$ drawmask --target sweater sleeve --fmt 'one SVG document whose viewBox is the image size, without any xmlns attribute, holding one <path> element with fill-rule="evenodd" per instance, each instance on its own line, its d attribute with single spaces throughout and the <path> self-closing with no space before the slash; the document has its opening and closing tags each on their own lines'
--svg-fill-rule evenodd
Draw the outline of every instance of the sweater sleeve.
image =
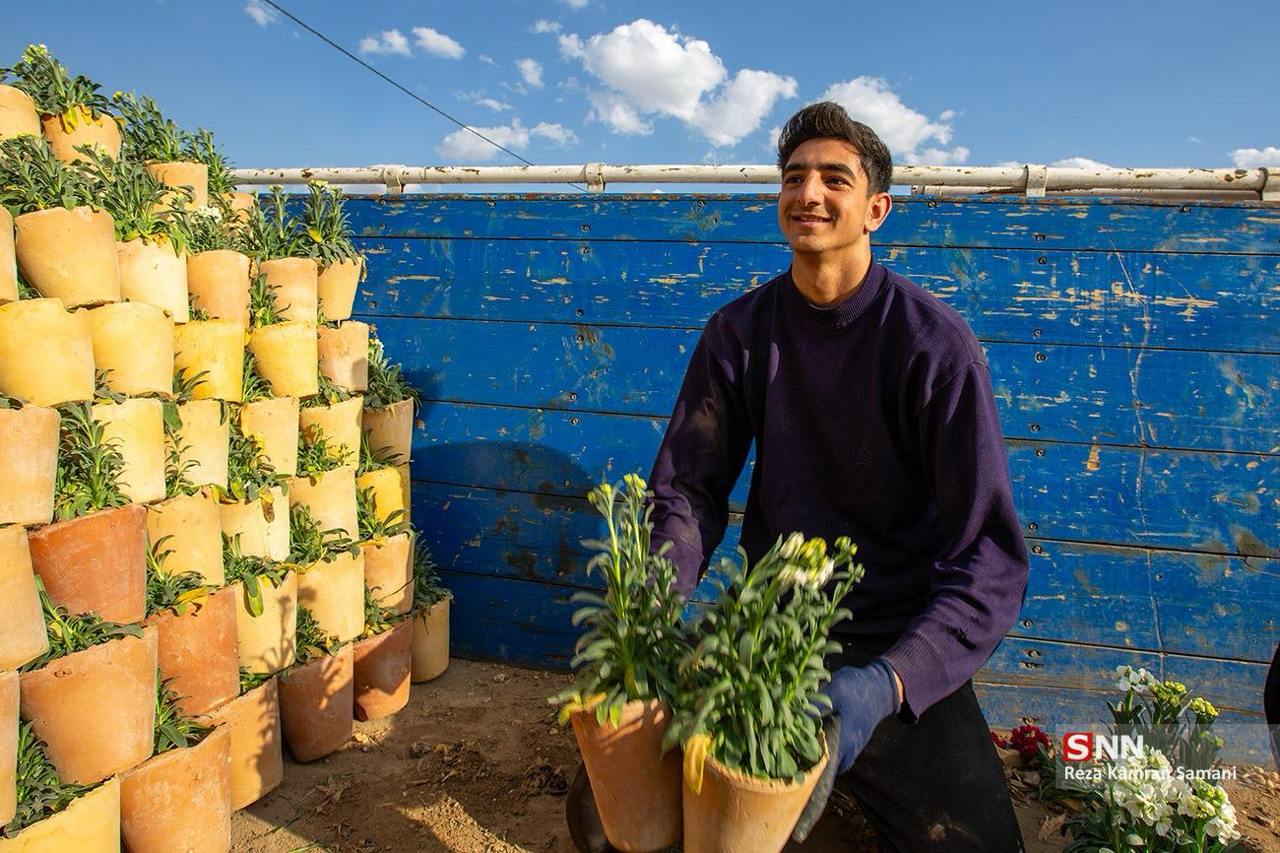
<svg viewBox="0 0 1280 853">
<path fill-rule="evenodd" d="M 723 315 L 717 312 L 709 321 L 694 350 L 669 423 L 655 459 L 651 479 L 655 547 L 669 541 L 673 546 L 668 555 L 678 568 L 678 588 L 686 595 L 692 592 L 716 547 L 722 542 L 728 523 L 728 497 L 744 465 L 751 441 L 751 431 L 741 391 L 742 349 Z"/>
<path fill-rule="evenodd" d="M 946 538 L 935 559 L 928 603 L 885 656 L 903 682 L 904 719 L 912 721 L 938 700 L 962 686 L 985 663 L 1018 616 L 1026 591 L 1029 569 L 1028 555 L 1013 502 L 1007 460 L 987 366 L 976 360 L 933 392 L 918 414 L 918 433 L 926 473 L 938 512 L 938 523 Z"/>
</svg>

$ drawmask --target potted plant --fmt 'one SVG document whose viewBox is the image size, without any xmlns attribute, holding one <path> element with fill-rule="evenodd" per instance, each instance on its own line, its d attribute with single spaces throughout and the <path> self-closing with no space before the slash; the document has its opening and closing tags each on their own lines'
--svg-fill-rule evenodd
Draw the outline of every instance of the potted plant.
<svg viewBox="0 0 1280 853">
<path fill-rule="evenodd" d="M 14 86 L 2 84 L 7 77 L 5 69 L 0 69 L 0 140 L 21 135 L 42 136 L 40 117 L 33 99 L 25 92 Z"/>
<path fill-rule="evenodd" d="M 366 436 L 362 436 L 360 443 L 360 460 L 357 469 L 356 487 L 359 492 L 368 492 L 372 500 L 372 509 L 379 518 L 386 519 L 393 516 L 408 517 L 410 508 L 406 501 L 406 491 L 404 487 L 402 470 L 397 465 L 399 459 L 372 451 Z"/>
<path fill-rule="evenodd" d="M 205 208 L 208 204 L 208 166 L 190 157 L 187 136 L 172 120 L 165 117 L 152 97 L 145 96 L 139 97 L 133 92 L 116 92 L 111 103 L 118 113 L 122 129 L 122 154 L 125 159 L 144 164 L 148 172 L 158 181 L 167 186 L 184 191 L 180 195 L 188 198 L 195 208 Z M 171 207 L 172 193 L 166 207 Z"/>
<path fill-rule="evenodd" d="M 30 96 L 40 114 L 43 132 L 59 159 L 65 162 L 74 162 L 82 157 L 81 146 L 89 145 L 114 157 L 119 156 L 122 140 L 118 122 L 109 112 L 110 101 L 99 92 L 100 85 L 82 75 L 71 76 L 60 62 L 52 56 L 43 44 L 31 44 L 24 50 L 21 60 L 11 67 L 0 69 L 0 77 L 11 76 L 15 78 L 13 85 Z"/>
<path fill-rule="evenodd" d="M 357 285 L 364 279 L 366 272 L 365 260 L 352 243 L 352 232 L 342 204 L 343 194 L 341 189 L 320 181 L 311 181 L 308 185 L 309 194 L 301 215 L 301 225 L 308 251 L 319 264 L 318 290 L 320 315 L 329 321 L 347 320 L 351 316 Z"/>
<path fill-rule="evenodd" d="M 285 476 L 296 476 L 299 435 L 299 402 L 297 397 L 272 397 L 268 388 L 257 372 L 256 361 L 251 353 L 245 352 L 245 401 L 239 412 L 239 425 L 244 434 L 253 438 L 260 445 L 263 455 L 276 471 Z"/>
<path fill-rule="evenodd" d="M 251 277 L 251 260 L 243 251 L 243 237 L 225 221 L 220 207 L 213 206 L 192 211 L 183 220 L 189 254 L 187 265 L 187 285 L 194 309 L 204 312 L 207 318 L 233 321 L 246 328 L 250 325 L 249 300 Z"/>
<path fill-rule="evenodd" d="M 44 140 L 26 135 L 0 141 L 0 202 L 14 218 L 16 260 L 19 272 L 41 295 L 60 299 L 67 309 L 119 301 L 121 294 L 114 224 L 109 213 L 96 204 L 90 184 L 81 173 L 57 160 Z"/>
<path fill-rule="evenodd" d="M 194 392 L 194 399 L 213 399 L 228 402 L 241 402 L 243 395 L 243 385 L 245 338 L 245 329 L 233 320 L 219 319 L 187 322 L 175 328 L 175 368 L 185 375 L 204 374 L 204 381 Z"/>
<path fill-rule="evenodd" d="M 363 430 L 368 437 L 369 444 L 375 451 L 396 457 L 404 464 L 411 458 L 414 417 L 420 401 L 419 391 L 411 386 L 403 376 L 401 365 L 390 363 L 386 357 L 382 343 L 375 335 L 371 335 L 369 343 L 369 379 L 367 392 L 364 398 Z"/>
<path fill-rule="evenodd" d="M 362 400 L 360 396 L 351 394 L 333 383 L 321 373 L 317 378 L 318 393 L 300 400 L 299 423 L 304 440 L 310 435 L 323 435 L 327 440 L 327 450 L 334 458 L 346 463 L 356 464 L 359 460 L 362 435 Z"/>
<path fill-rule="evenodd" d="M 285 321 L 276 307 L 273 289 L 263 274 L 255 275 L 250 290 L 250 326 L 248 348 L 255 360 L 257 373 L 267 382 L 273 395 L 281 397 L 304 397 L 316 394 L 319 389 L 317 375 L 318 349 L 316 325 L 314 321 Z"/>
<path fill-rule="evenodd" d="M 795 534 L 780 539 L 754 566 L 724 561 L 725 581 L 715 579 L 719 595 L 693 630 L 701 639 L 681 663 L 682 682 L 673 722 L 665 738 L 665 746 L 684 745 L 684 846 L 690 852 L 733 849 L 782 850 L 828 759 L 819 713 L 831 705 L 819 688 L 830 678 L 823 657 L 839 652 L 839 644 L 829 638 L 830 628 L 850 614 L 838 605 L 863 575 L 862 566 L 852 563 L 856 548 L 847 537 L 838 538 L 830 555 L 824 540 Z"/>
<path fill-rule="evenodd" d="M 373 594 L 366 588 L 364 595 L 365 624 L 361 637 L 354 645 L 354 718 L 361 721 L 378 719 L 394 714 L 407 704 L 410 690 L 411 648 L 411 620 L 377 604 Z"/>
<path fill-rule="evenodd" d="M 14 669 L 45 653 L 49 646 L 36 582 L 31 562 L 26 531 L 20 526 L 0 526 L 0 601 L 4 601 L 4 607 L 0 609 L 0 672 Z"/>
<path fill-rule="evenodd" d="M 169 396 L 174 372 L 174 322 L 161 308 L 142 302 L 120 302 L 82 310 L 88 321 L 96 370 L 105 374 L 108 387 L 116 393 L 131 396 Z"/>
<path fill-rule="evenodd" d="M 428 681 L 438 677 L 448 668 L 450 657 L 450 610 L 453 597 L 451 592 L 441 585 L 438 570 L 425 544 L 418 540 L 413 555 L 412 638 L 412 681 L 417 682 Z M 420 538 L 414 533 L 414 540 Z"/>
<path fill-rule="evenodd" d="M 318 346 L 319 366 L 321 374 L 338 387 L 349 392 L 358 392 L 367 390 L 368 377 L 369 325 L 359 321 L 347 320 L 340 323 L 323 323 L 318 328 Z"/>
<path fill-rule="evenodd" d="M 200 127 L 193 133 L 186 135 L 184 143 L 185 156 L 189 159 L 204 164 L 207 171 L 209 200 L 229 229 L 241 234 L 248 223 L 250 211 L 256 206 L 256 195 L 244 192 L 237 192 L 231 165 L 216 145 L 212 132 Z"/>
<path fill-rule="evenodd" d="M 230 416 L 227 404 L 217 399 L 195 399 L 196 391 L 205 382 L 205 372 L 174 371 L 172 386 L 172 400 L 166 401 L 164 407 L 164 423 L 167 456 L 166 475 L 166 496 L 171 498 L 192 494 L 206 486 L 226 490 L 230 444 Z"/>
<path fill-rule="evenodd" d="M 186 487 L 180 479 L 177 488 L 171 488 L 167 499 L 148 507 L 146 523 L 148 536 L 153 543 L 166 538 L 170 543 L 170 570 L 178 574 L 193 573 L 209 586 L 220 588 L 225 582 L 222 560 L 221 523 L 217 500 L 210 489 Z"/>
<path fill-rule="evenodd" d="M 345 744 L 351 737 L 353 724 L 353 645 L 323 631 L 307 607 L 301 605 L 298 609 L 297 636 L 298 651 L 296 663 L 280 675 L 279 689 L 283 735 L 295 759 L 301 762 L 309 762 L 330 754 Z"/>
<path fill-rule="evenodd" d="M 46 748 L 30 723 L 24 721 L 17 729 L 16 814 L 5 826 L 0 841 L 0 850 L 31 851 L 74 851 L 86 853 L 116 853 L 119 849 L 120 806 L 120 784 L 114 777 L 98 785 L 86 785 L 64 782 L 46 752 Z"/>
<path fill-rule="evenodd" d="M 127 398 L 109 391 L 104 380 L 100 389 L 103 396 L 92 404 L 90 412 L 92 419 L 101 426 L 105 442 L 115 446 L 121 456 L 122 464 L 118 481 L 119 487 L 129 502 L 146 503 L 162 500 L 166 494 L 165 477 L 167 458 L 164 423 L 164 405 L 161 400 L 144 398 Z"/>
<path fill-rule="evenodd" d="M 264 456 L 258 442 L 243 433 L 233 419 L 231 423 L 227 490 L 219 490 L 220 523 L 223 535 L 237 541 L 245 554 L 280 561 L 286 560 L 290 551 L 288 503 L 285 493 L 286 478 L 276 473 Z"/>
<path fill-rule="evenodd" d="M 412 609 L 414 593 L 413 554 L 413 532 L 405 520 L 405 512 L 398 511 L 383 515 L 377 513 L 372 489 L 358 490 L 357 496 L 359 543 L 365 566 L 364 586 L 368 587 L 379 605 L 390 608 L 400 616 L 407 613 Z"/>
<path fill-rule="evenodd" d="M 54 406 L 74 401 L 93 400 L 95 379 L 91 336 L 84 318 L 65 311 L 59 299 L 24 299 L 0 306 L 0 393 L 39 406 Z"/>
<path fill-rule="evenodd" d="M 290 481 L 289 500 L 291 506 L 305 506 L 323 530 L 338 530 L 345 539 L 354 539 L 358 534 L 358 515 L 354 464 L 343 464 L 346 456 L 334 453 L 324 431 L 318 428 L 302 430 L 298 454 L 299 475 Z"/>
<path fill-rule="evenodd" d="M 77 614 L 93 611 L 108 621 L 124 623 L 140 622 L 145 614 L 146 547 L 145 506 L 129 504 L 119 482 L 124 463 L 118 448 L 107 440 L 103 425 L 93 419 L 89 404 L 72 404 L 62 407 L 59 461 L 55 489 L 55 523 L 29 532 L 29 543 L 33 567 L 54 601 Z"/>
<path fill-rule="evenodd" d="M 308 253 L 306 239 L 297 220 L 287 212 L 287 196 L 279 186 L 274 186 L 266 200 L 251 211 L 246 233 L 250 255 L 255 259 L 258 271 L 264 274 L 274 297 L 276 309 L 283 320 L 316 323 L 318 318 L 318 264 Z"/>
<path fill-rule="evenodd" d="M 202 577 L 194 572 L 173 570 L 169 566 L 176 552 L 169 538 L 152 541 L 149 551 L 147 591 L 147 625 L 154 625 L 158 634 L 158 662 L 161 675 L 174 689 L 178 705 L 185 714 L 201 714 L 237 696 L 239 667 L 236 608 L 238 603 L 238 590 L 233 587 L 217 589 L 207 585 Z"/>
<path fill-rule="evenodd" d="M 143 853 L 180 850 L 190 853 L 224 853 L 231 848 L 231 737 L 228 728 L 202 725 L 184 711 L 168 681 L 160 681 L 156 690 L 153 758 L 121 775 L 121 836 L 130 853 Z"/>
<path fill-rule="evenodd" d="M 262 557 L 243 554 L 237 538 L 224 537 L 224 570 L 229 583 L 236 584 L 241 598 L 236 610 L 238 651 L 241 670 L 266 674 L 276 672 L 292 664 L 296 655 L 297 576 L 288 565 Z"/>
<path fill-rule="evenodd" d="M 212 724 L 225 726 L 230 734 L 231 806 L 233 810 L 239 810 L 257 801 L 279 785 L 283 778 L 283 763 L 280 712 L 277 677 L 242 671 L 240 696 L 216 709 L 207 718 Z"/>
<path fill-rule="evenodd" d="M 365 566 L 361 550 L 342 530 L 322 528 L 306 505 L 296 504 L 291 507 L 291 547 L 290 562 L 298 568 L 298 606 L 307 608 L 323 632 L 334 635 L 342 643 L 359 637 L 364 627 L 363 597 Z"/>
<path fill-rule="evenodd" d="M 0 394 L 0 435 L 6 436 L 6 452 L 0 456 L 0 525 L 13 524 L 25 525 L 46 524 L 52 519 L 59 430 L 59 416 L 55 409 L 32 405 L 24 405 L 19 401 Z"/>
<path fill-rule="evenodd" d="M 20 690 L 22 717 L 30 722 L 37 736 L 48 744 L 49 756 L 62 778 L 75 783 L 96 783 L 136 765 L 151 755 L 157 651 L 156 630 L 135 625 L 105 622 L 94 614 L 73 615 L 42 593 L 42 605 L 50 642 L 49 651 L 21 667 Z"/>
</svg>

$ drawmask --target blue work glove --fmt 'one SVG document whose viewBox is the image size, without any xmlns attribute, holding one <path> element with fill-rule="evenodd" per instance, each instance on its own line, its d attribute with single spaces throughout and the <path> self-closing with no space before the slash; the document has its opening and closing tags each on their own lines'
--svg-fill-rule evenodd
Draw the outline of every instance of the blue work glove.
<svg viewBox="0 0 1280 853">
<path fill-rule="evenodd" d="M 893 668 L 882 658 L 876 658 L 864 667 L 844 667 L 836 671 L 822 690 L 832 701 L 832 714 L 824 720 L 823 730 L 830 758 L 793 830 L 792 837 L 797 842 L 803 842 L 821 817 L 834 785 L 835 778 L 849 769 L 870 739 L 876 727 L 885 719 L 899 710 L 898 692 Z"/>
</svg>

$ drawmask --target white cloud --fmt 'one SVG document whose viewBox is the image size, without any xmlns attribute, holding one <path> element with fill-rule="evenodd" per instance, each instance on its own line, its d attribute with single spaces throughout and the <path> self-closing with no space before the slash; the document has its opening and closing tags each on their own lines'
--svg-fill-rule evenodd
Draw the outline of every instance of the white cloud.
<svg viewBox="0 0 1280 853">
<path fill-rule="evenodd" d="M 579 139 L 572 130 L 557 123 L 540 122 L 531 131 L 532 136 L 543 138 L 560 147 L 567 147 L 578 143 Z"/>
<path fill-rule="evenodd" d="M 776 159 L 777 150 L 782 128 L 778 125 L 770 128 L 767 134 L 767 149 Z"/>
<path fill-rule="evenodd" d="M 514 118 L 511 124 L 487 127 L 476 126 L 474 130 L 512 151 L 523 151 L 528 147 L 532 138 L 539 138 L 561 147 L 577 144 L 579 140 L 574 132 L 560 124 L 541 122 L 531 128 L 525 127 L 518 118 Z M 437 152 L 445 159 L 474 163 L 492 160 L 501 153 L 497 148 L 467 130 L 460 129 L 446 135 L 437 147 Z"/>
<path fill-rule="evenodd" d="M 1054 167 L 1093 169 L 1108 169 L 1113 167 L 1108 164 L 1085 157 L 1074 156 L 1057 160 L 1047 164 Z"/>
<path fill-rule="evenodd" d="M 498 64 L 496 62 L 493 58 L 486 54 L 479 54 L 477 57 L 478 60 L 487 64 L 495 66 Z"/>
<path fill-rule="evenodd" d="M 953 130 L 950 122 L 956 116 L 953 110 L 943 111 L 935 121 L 906 105 L 883 78 L 862 76 L 829 86 L 820 99 L 835 101 L 845 108 L 851 117 L 872 127 L 888 147 L 896 160 L 904 163 L 957 164 L 966 160 L 970 151 L 962 147 L 944 148 L 951 142 Z M 936 143 L 922 151 L 921 147 L 930 142 Z"/>
<path fill-rule="evenodd" d="M 475 101 L 478 105 L 483 106 L 496 112 L 508 111 L 513 109 L 513 105 L 488 97 L 483 97 Z"/>
<path fill-rule="evenodd" d="M 251 17 L 260 27 L 265 27 L 274 22 L 278 19 L 279 13 L 274 9 L 268 6 L 260 0 L 250 0 L 243 8 L 244 13 Z"/>
<path fill-rule="evenodd" d="M 1239 148 L 1229 153 L 1236 168 L 1280 167 L 1280 147 L 1268 146 L 1262 149 L 1254 148 Z"/>
<path fill-rule="evenodd" d="M 757 128 L 779 98 L 796 96 L 796 80 L 766 71 L 743 69 L 732 77 L 706 41 L 681 34 L 649 20 L 641 18 L 584 40 L 576 34 L 563 34 L 558 39 L 562 57 L 577 60 L 605 89 L 587 93 L 592 106 L 589 117 L 607 124 L 617 133 L 644 134 L 653 131 L 648 117 L 654 115 L 677 118 L 716 146 L 732 145 Z"/>
<path fill-rule="evenodd" d="M 525 83 L 536 88 L 541 88 L 543 85 L 542 75 L 543 69 L 542 65 L 532 58 L 525 58 L 517 61 L 517 66 Z"/>
<path fill-rule="evenodd" d="M 1193 135 L 1187 138 L 1190 143 L 1200 144 L 1204 141 L 1198 137 Z"/>
<path fill-rule="evenodd" d="M 562 28 L 560 23 L 551 21 L 544 19 L 537 19 L 531 28 L 531 31 L 536 34 L 558 33 Z"/>
<path fill-rule="evenodd" d="M 393 55 L 411 56 L 411 51 L 406 37 L 397 29 L 385 30 L 377 36 L 367 36 L 361 39 L 358 51 L 362 54 Z"/>
<path fill-rule="evenodd" d="M 584 8 L 589 4 L 590 0 L 560 0 L 574 10 L 579 10 Z"/>
<path fill-rule="evenodd" d="M 429 27 L 414 27 L 413 32 L 416 44 L 431 54 L 442 58 L 453 59 L 460 59 L 465 55 L 466 51 L 459 42 L 449 36 Z"/>
</svg>

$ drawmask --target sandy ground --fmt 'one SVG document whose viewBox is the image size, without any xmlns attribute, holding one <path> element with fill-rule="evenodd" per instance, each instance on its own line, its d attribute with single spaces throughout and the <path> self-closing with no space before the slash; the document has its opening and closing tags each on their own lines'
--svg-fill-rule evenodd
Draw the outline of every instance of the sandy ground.
<svg viewBox="0 0 1280 853">
<path fill-rule="evenodd" d="M 309 850 L 350 851 L 566 851 L 574 851 L 563 821 L 564 795 L 578 761 L 571 730 L 556 725 L 554 710 L 545 699 L 569 682 L 567 676 L 456 659 L 443 677 L 431 683 L 414 686 L 408 707 L 390 719 L 356 724 L 356 736 L 343 750 L 312 764 L 296 764 L 286 757 L 285 780 L 280 788 L 233 818 L 233 848 L 254 853 L 291 853 Z M 1280 775 L 1251 770 L 1229 790 L 1251 850 L 1280 853 Z M 827 813 L 803 851 L 874 850 L 874 839 L 853 801 L 837 792 Z M 1065 843 L 1052 830 L 1059 819 L 1031 796 L 1028 782 L 1010 770 L 1010 784 L 1029 852 L 1060 851 Z"/>
</svg>

